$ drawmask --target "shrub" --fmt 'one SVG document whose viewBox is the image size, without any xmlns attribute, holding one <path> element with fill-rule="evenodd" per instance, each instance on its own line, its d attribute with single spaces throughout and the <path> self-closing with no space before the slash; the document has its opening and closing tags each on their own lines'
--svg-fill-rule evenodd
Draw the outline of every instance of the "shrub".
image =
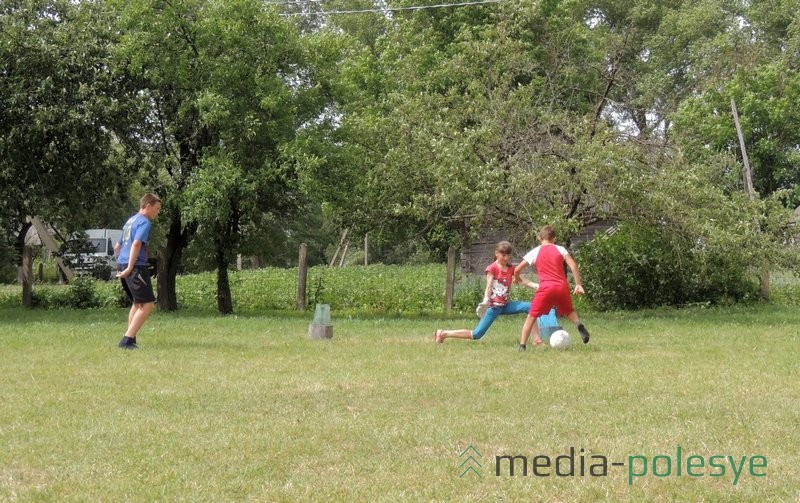
<svg viewBox="0 0 800 503">
<path fill-rule="evenodd" d="M 752 299 L 757 293 L 757 286 L 747 274 L 749 268 L 744 258 L 729 250 L 723 252 L 701 244 L 700 240 L 693 243 L 659 229 L 628 224 L 621 226 L 613 236 L 602 235 L 581 247 L 576 253 L 588 299 L 594 306 L 601 310 L 646 308 L 661 306 L 680 306 L 692 303 L 726 303 Z"/>
<path fill-rule="evenodd" d="M 60 309 L 64 308 L 85 309 L 103 307 L 125 307 L 127 300 L 119 282 L 96 281 L 91 276 L 77 276 L 67 285 L 36 285 L 32 293 L 33 307 L 47 309 Z"/>
<path fill-rule="evenodd" d="M 79 309 L 84 309 L 98 307 L 100 304 L 97 297 L 95 287 L 96 280 L 89 276 L 76 276 L 70 283 L 67 292 L 67 301 L 68 307 Z"/>
<path fill-rule="evenodd" d="M 336 268 L 316 266 L 309 269 L 306 294 L 307 308 L 316 303 L 330 304 L 333 309 L 339 310 L 378 313 L 390 312 L 401 313 L 442 312 L 446 272 L 443 264 L 404 266 L 375 264 L 377 265 Z M 230 283 L 235 309 L 247 311 L 258 310 L 294 310 L 296 302 L 298 269 L 265 268 L 256 270 L 230 271 Z M 202 273 L 177 277 L 176 290 L 180 305 L 212 309 L 216 309 L 216 273 Z"/>
<path fill-rule="evenodd" d="M 377 264 L 368 266 L 337 268 L 317 266 L 310 269 L 308 280 L 309 291 L 306 298 L 312 300 L 312 293 L 317 287 L 317 279 L 322 277 L 322 287 L 321 300 L 335 309 L 368 312 L 394 312 L 398 313 L 442 311 L 445 282 L 445 267 L 441 265 L 402 266 Z M 289 284 L 296 285 L 296 279 Z M 293 268 L 294 278 L 297 270 Z M 294 292 L 289 299 L 294 298 Z"/>
</svg>

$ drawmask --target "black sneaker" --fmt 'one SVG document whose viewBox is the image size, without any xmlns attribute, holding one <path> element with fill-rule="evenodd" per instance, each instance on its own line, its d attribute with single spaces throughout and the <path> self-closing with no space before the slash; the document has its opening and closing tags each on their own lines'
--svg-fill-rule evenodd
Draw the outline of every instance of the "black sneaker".
<svg viewBox="0 0 800 503">
<path fill-rule="evenodd" d="M 578 330 L 581 335 L 583 343 L 586 344 L 588 343 L 590 338 L 590 334 L 589 332 L 583 324 L 579 324 L 577 327 Z"/>
<path fill-rule="evenodd" d="M 138 345 L 136 343 L 134 338 L 130 338 L 125 336 L 123 336 L 118 345 L 119 348 L 129 350 L 133 350 L 138 349 Z"/>
</svg>

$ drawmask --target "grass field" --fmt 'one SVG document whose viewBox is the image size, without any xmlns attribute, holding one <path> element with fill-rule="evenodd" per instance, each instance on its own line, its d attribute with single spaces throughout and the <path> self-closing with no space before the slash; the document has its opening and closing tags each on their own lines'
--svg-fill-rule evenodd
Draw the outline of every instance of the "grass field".
<svg viewBox="0 0 800 503">
<path fill-rule="evenodd" d="M 584 318 L 594 335 L 590 344 L 563 351 L 533 348 L 517 354 L 516 343 L 522 318 L 501 318 L 480 343 L 449 340 L 438 346 L 429 340 L 436 327 L 472 327 L 473 318 L 445 321 L 408 319 L 336 319 L 333 341 L 311 341 L 306 336 L 311 314 L 302 317 L 218 316 L 204 312 L 156 313 L 138 337 L 142 349 L 132 353 L 116 349 L 126 314 L 125 310 L 31 311 L 16 308 L 0 308 L 0 501 L 800 501 L 800 312 L 788 307 L 673 310 L 591 315 Z M 514 475 L 502 461 L 500 477 L 495 472 L 497 456 L 524 456 L 530 465 L 523 476 L 520 457 Z M 557 476 L 553 464 L 574 447 L 574 476 Z M 559 473 L 569 472 L 570 458 L 561 458 Z M 602 457 L 624 466 L 599 467 Z"/>
</svg>

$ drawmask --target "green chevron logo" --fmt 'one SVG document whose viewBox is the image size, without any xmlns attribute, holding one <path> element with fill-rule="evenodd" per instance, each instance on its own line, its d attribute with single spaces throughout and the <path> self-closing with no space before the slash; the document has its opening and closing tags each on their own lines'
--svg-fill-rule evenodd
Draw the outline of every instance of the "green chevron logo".
<svg viewBox="0 0 800 503">
<path fill-rule="evenodd" d="M 460 473 L 459 478 L 462 478 L 467 475 L 473 474 L 482 477 L 481 471 L 482 465 L 478 459 L 483 457 L 482 455 L 474 446 L 470 445 L 459 455 L 459 460 L 461 460 L 458 470 Z"/>
</svg>

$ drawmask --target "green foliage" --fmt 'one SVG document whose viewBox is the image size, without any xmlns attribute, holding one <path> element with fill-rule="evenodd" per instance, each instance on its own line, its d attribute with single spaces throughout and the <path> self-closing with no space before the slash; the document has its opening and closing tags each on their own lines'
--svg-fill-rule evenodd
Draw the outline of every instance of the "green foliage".
<svg viewBox="0 0 800 503">
<path fill-rule="evenodd" d="M 100 307 L 100 304 L 96 289 L 96 282 L 91 276 L 79 276 L 74 278 L 66 288 L 35 288 L 33 291 L 33 306 L 40 308 L 50 309 L 57 308 L 86 309 Z"/>
<path fill-rule="evenodd" d="M 130 304 L 123 290 L 119 281 L 98 281 L 89 276 L 78 276 L 69 285 L 41 284 L 35 284 L 32 292 L 34 308 L 43 309 L 83 309 L 128 307 Z M 19 306 L 21 302 L 21 291 L 18 285 L 9 285 L 0 290 L 0 306 Z"/>
<path fill-rule="evenodd" d="M 707 297 L 692 301 L 683 296 L 681 303 L 726 303 L 737 299 L 748 300 L 754 293 L 754 276 L 745 265 L 740 271 L 717 253 L 702 256 L 692 269 L 676 264 L 666 249 L 671 247 L 646 241 L 638 234 L 624 241 L 639 251 L 636 256 L 620 244 L 610 244 L 606 238 L 599 238 L 590 246 L 583 246 L 577 254 L 588 295 L 573 298 L 577 309 L 582 313 L 595 307 L 606 309 L 636 308 L 641 305 L 675 305 L 668 296 L 636 281 L 635 273 L 654 284 L 660 283 L 675 290 L 674 272 L 680 268 L 686 289 Z M 339 268 L 311 267 L 307 285 L 307 308 L 312 308 L 317 303 L 329 303 L 338 313 L 404 314 L 439 314 L 443 312 L 445 265 L 405 266 L 374 265 Z M 231 271 L 231 281 L 237 312 L 281 311 L 295 312 L 297 269 L 266 268 L 257 270 Z M 94 289 L 94 308 L 124 308 L 130 305 L 119 281 L 96 281 L 90 286 L 74 287 L 70 285 L 35 284 L 33 291 L 36 307 L 44 309 L 74 308 L 79 298 L 87 298 L 85 290 Z M 180 275 L 177 282 L 180 305 L 186 309 L 215 310 L 216 275 L 209 273 Z M 455 286 L 454 311 L 471 317 L 484 292 L 485 278 L 478 276 L 459 276 Z M 772 276 L 771 303 L 795 306 L 800 303 L 800 282 L 796 274 L 782 270 Z M 13 307 L 21 305 L 20 285 L 0 285 L 0 306 Z M 533 293 L 530 289 L 514 285 L 511 296 L 513 300 L 531 300 Z M 640 288 L 644 299 L 655 297 L 668 300 L 660 302 L 642 302 L 629 293 L 631 288 Z M 605 256 L 621 256 L 630 263 L 626 269 L 614 262 L 607 263 Z M 640 264 L 656 265 L 655 272 Z M 609 286 L 605 280 L 610 277 L 617 282 Z"/>
<path fill-rule="evenodd" d="M 0 232 L 6 233 L 18 228 L 27 215 L 39 215 L 47 222 L 71 230 L 91 222 L 96 224 L 109 218 L 117 221 L 118 200 L 124 197 L 127 175 L 113 153 L 117 145 L 112 131 L 124 129 L 129 122 L 123 103 L 125 80 L 108 71 L 114 39 L 112 24 L 95 2 L 71 2 L 60 0 L 33 0 L 24 2 L 4 2 L 0 15 L 0 149 Z"/>
<path fill-rule="evenodd" d="M 716 304 L 752 300 L 758 294 L 758 284 L 745 255 L 732 250 L 717 250 L 700 242 L 693 243 L 662 228 L 633 225 L 622 225 L 613 236 L 602 235 L 581 247 L 577 254 L 583 281 L 589 301 L 600 310 L 635 309 L 663 306 L 680 306 L 693 303 L 705 303 Z"/>
<path fill-rule="evenodd" d="M 274 8 L 258 0 L 230 2 L 128 0 L 108 2 L 118 16 L 123 34 L 115 52 L 122 67 L 128 66 L 140 83 L 150 114 L 158 117 L 160 125 L 149 129 L 141 146 L 145 151 L 155 145 L 153 167 L 147 178 L 168 201 L 164 217 L 171 229 L 181 229 L 168 233 L 165 253 L 169 258 L 184 248 L 194 236 L 200 241 L 191 258 L 210 256 L 221 275 L 217 293 L 223 313 L 228 307 L 231 294 L 223 274 L 238 253 L 253 250 L 265 233 L 274 231 L 273 223 L 301 208 L 303 200 L 298 180 L 298 163 L 286 162 L 287 152 L 299 131 L 311 131 L 331 99 L 326 90 L 339 58 L 337 39 L 328 32 L 303 35 L 293 20 L 277 15 Z M 175 283 L 173 268 L 162 276 L 162 289 L 169 290 Z"/>
<path fill-rule="evenodd" d="M 367 312 L 390 312 L 405 313 L 442 311 L 441 301 L 445 277 L 443 268 L 439 265 L 417 266 L 372 265 L 374 266 L 332 269 L 321 267 L 312 268 L 309 272 L 309 281 L 312 285 L 317 274 L 324 274 L 324 284 L 325 288 L 322 298 L 335 309 L 343 309 Z"/>
<path fill-rule="evenodd" d="M 317 303 L 330 304 L 333 310 L 355 313 L 439 313 L 443 311 L 446 270 L 442 264 L 403 266 L 375 264 L 377 265 L 334 268 L 319 266 L 310 268 L 307 283 L 307 307 L 312 308 Z M 257 270 L 235 271 L 230 272 L 230 282 L 236 310 L 245 312 L 265 310 L 294 310 L 296 302 L 297 269 L 266 268 Z M 186 307 L 212 308 L 215 304 L 215 278 L 209 273 L 179 276 L 177 284 L 179 303 Z M 471 313 L 483 295 L 485 284 L 484 278 L 461 278 L 455 286 L 454 309 L 458 312 Z M 517 289 L 521 299 L 530 299 L 530 291 Z"/>
<path fill-rule="evenodd" d="M 51 309 L 70 308 L 68 300 L 69 290 L 65 287 L 62 288 L 44 287 L 42 288 L 34 288 L 32 294 L 32 304 L 34 308 Z"/>
<path fill-rule="evenodd" d="M 96 282 L 91 276 L 77 276 L 70 282 L 68 292 L 67 299 L 69 307 L 80 309 L 84 309 L 98 307 L 99 303 L 96 295 L 95 286 Z"/>
<path fill-rule="evenodd" d="M 13 246 L 4 239 L 0 238 L 0 284 L 6 284 L 16 280 L 17 276 L 16 257 Z"/>
</svg>

